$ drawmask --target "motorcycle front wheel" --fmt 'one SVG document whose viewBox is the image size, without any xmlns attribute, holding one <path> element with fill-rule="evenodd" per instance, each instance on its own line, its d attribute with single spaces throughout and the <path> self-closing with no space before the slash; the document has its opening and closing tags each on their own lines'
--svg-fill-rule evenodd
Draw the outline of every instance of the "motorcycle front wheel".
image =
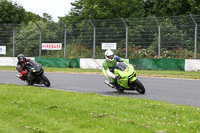
<svg viewBox="0 0 200 133">
<path fill-rule="evenodd" d="M 50 87 L 50 82 L 46 76 L 42 74 L 41 77 L 42 81 L 43 79 L 43 83 L 46 87 Z"/>
<path fill-rule="evenodd" d="M 145 88 L 141 82 L 137 79 L 135 81 L 131 83 L 131 85 L 133 88 L 134 89 L 139 93 L 142 94 L 146 93 L 145 92 Z"/>
</svg>

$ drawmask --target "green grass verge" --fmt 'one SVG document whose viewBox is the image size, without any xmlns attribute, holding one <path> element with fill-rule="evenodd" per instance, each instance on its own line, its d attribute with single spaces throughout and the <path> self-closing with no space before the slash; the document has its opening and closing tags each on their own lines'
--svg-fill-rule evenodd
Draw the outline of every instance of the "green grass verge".
<svg viewBox="0 0 200 133">
<path fill-rule="evenodd" d="M 196 107 L 171 104 L 169 103 L 142 99 L 123 97 L 101 96 L 102 95 L 69 92 L 63 91 L 53 90 L 36 87 L 28 86 L 12 85 L 0 84 L 0 132 L 5 133 L 40 132 L 40 133 L 53 132 L 60 132 L 101 133 L 129 133 L 127 132 L 136 133 L 149 133 L 162 132 L 160 133 L 168 132 L 170 133 L 175 132 L 180 133 L 187 132 L 200 133 L 200 108 Z"/>
<path fill-rule="evenodd" d="M 136 70 L 137 72 L 137 76 L 146 76 L 159 77 L 163 77 L 180 78 L 185 78 L 196 79 L 200 79 L 200 72 L 193 72 L 177 71 L 167 71 L 161 70 L 163 71 L 149 70 Z M 60 68 L 48 67 L 44 67 L 45 72 L 52 72 L 69 73 L 83 73 L 98 74 L 102 74 L 102 71 L 97 69 L 88 69 L 72 68 Z M 16 71 L 15 67 L 7 66 L 0 66 L 0 70 L 3 70 Z"/>
</svg>

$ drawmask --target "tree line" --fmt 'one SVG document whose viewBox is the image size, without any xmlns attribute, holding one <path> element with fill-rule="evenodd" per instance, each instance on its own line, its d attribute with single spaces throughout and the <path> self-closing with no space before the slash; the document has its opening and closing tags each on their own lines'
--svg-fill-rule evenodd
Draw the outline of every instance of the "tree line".
<svg viewBox="0 0 200 133">
<path fill-rule="evenodd" d="M 86 19 L 106 19 L 125 18 L 135 18 L 142 17 L 157 16 L 155 17 L 173 16 L 186 15 L 193 14 L 195 15 L 200 14 L 200 1 L 198 0 L 105 0 L 77 0 L 73 3 L 71 3 L 73 7 L 72 8 L 70 13 L 64 17 L 59 18 L 62 20 L 74 21 Z"/>
<path fill-rule="evenodd" d="M 16 31 L 16 53 L 23 53 L 27 56 L 37 56 L 38 50 L 38 40 L 39 32 L 38 28 L 35 23 L 39 24 L 39 25 L 42 30 L 42 42 L 64 42 L 63 37 L 64 32 L 63 27 L 63 23 L 69 29 L 67 34 L 70 38 L 72 46 L 67 46 L 68 52 L 68 57 L 72 55 L 75 59 L 81 56 L 74 56 L 76 52 L 82 56 L 87 57 L 92 57 L 92 45 L 89 47 L 85 47 L 85 45 L 88 41 L 93 39 L 91 34 L 85 35 L 85 33 L 90 33 L 93 31 L 92 27 L 87 28 L 83 28 L 85 24 L 84 20 L 97 20 L 116 19 L 127 18 L 127 23 L 129 20 L 128 18 L 153 18 L 153 16 L 159 17 L 188 15 L 191 14 L 198 15 L 200 12 L 200 1 L 198 0 L 126 0 L 76 0 L 75 2 L 71 3 L 72 7 L 70 12 L 64 16 L 59 17 L 59 22 L 53 22 L 51 15 L 44 13 L 42 17 L 31 12 L 28 12 L 18 3 L 6 0 L 0 0 L 0 25 L 15 24 L 21 24 L 13 29 L 17 30 Z M 157 49 L 157 41 L 158 37 L 157 32 L 151 40 L 144 34 L 144 30 L 152 33 L 153 34 L 158 31 L 155 29 L 153 30 L 147 27 L 153 24 L 154 22 L 147 23 L 147 25 L 135 24 L 130 21 L 128 25 L 132 25 L 135 28 L 129 29 L 129 46 L 136 51 L 144 51 L 128 56 L 131 57 L 145 58 L 145 54 L 149 52 L 151 56 L 147 58 L 156 58 L 157 52 L 155 52 Z M 180 39 L 182 40 L 187 37 L 188 41 L 184 45 L 189 50 L 193 49 L 189 47 L 193 41 L 193 37 L 186 31 L 183 31 L 178 25 L 174 24 L 172 20 L 168 19 L 160 25 L 168 25 L 167 29 L 173 29 L 179 36 L 175 37 L 172 33 L 165 35 L 168 40 L 170 47 L 174 45 L 178 46 L 182 44 L 178 44 L 170 43 L 175 40 Z M 115 24 L 106 25 L 107 22 L 101 21 L 100 25 L 106 28 L 98 29 L 105 33 L 101 38 L 110 38 L 106 35 L 109 31 L 111 34 L 121 34 L 122 31 L 116 30 L 117 25 Z M 59 52 L 51 51 L 46 51 L 42 52 L 47 56 L 56 55 L 56 57 L 63 57 L 63 51 Z M 134 43 L 136 42 L 144 40 L 150 42 L 145 48 L 140 48 L 139 44 Z M 12 31 L 7 32 L 1 32 L 0 37 L 8 36 L 10 42 L 12 41 Z M 122 49 L 117 50 L 120 51 L 124 51 L 125 39 L 119 40 L 119 45 Z M 101 59 L 103 56 L 102 52 L 99 47 L 96 51 Z M 12 55 L 12 44 L 8 43 L 7 46 L 11 48 L 8 52 Z M 9 41 L 0 39 L 0 45 Z M 80 32 L 73 33 L 73 30 L 79 30 Z M 0 31 L 4 31 L 4 27 L 0 27 Z M 178 50 L 183 49 L 183 46 Z M 113 29 L 111 32 L 109 28 Z M 89 38 L 86 40 L 83 38 Z M 192 22 L 187 22 L 192 24 Z"/>
<path fill-rule="evenodd" d="M 198 15 L 200 12 L 200 1 L 198 0 L 142 0 L 89 0 L 76 0 L 75 2 L 71 3 L 72 7 L 70 12 L 64 16 L 59 17 L 59 21 L 73 21 L 89 19 L 105 19 L 128 18 L 133 18 L 153 16 L 161 17 L 165 16 L 169 16 L 190 15 L 188 14 Z M 16 23 L 18 24 L 23 22 L 27 23 L 31 21 L 34 22 L 41 20 L 46 21 L 52 21 L 51 15 L 44 13 L 42 17 L 34 13 L 26 11 L 23 6 L 15 2 L 10 1 L 6 0 L 0 0 L 0 24 L 12 23 Z"/>
</svg>

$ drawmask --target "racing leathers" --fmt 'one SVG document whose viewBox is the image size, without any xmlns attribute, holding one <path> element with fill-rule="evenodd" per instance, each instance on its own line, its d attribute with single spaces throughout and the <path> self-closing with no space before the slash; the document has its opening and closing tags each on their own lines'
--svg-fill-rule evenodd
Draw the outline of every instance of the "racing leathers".
<svg viewBox="0 0 200 133">
<path fill-rule="evenodd" d="M 27 66 L 28 64 L 31 60 L 32 59 L 27 59 L 25 57 L 23 62 L 19 62 L 18 60 L 17 64 L 16 69 L 20 74 L 20 75 L 17 76 L 22 80 L 26 80 L 27 78 L 28 71 L 29 71 Z"/>
<path fill-rule="evenodd" d="M 111 62 L 110 62 L 106 60 L 103 62 L 103 67 L 106 72 L 106 73 L 109 78 L 111 84 L 115 84 L 115 82 L 117 78 L 117 76 L 113 74 L 115 66 L 117 62 L 122 62 L 129 63 L 123 58 L 121 58 L 115 55 L 114 56 L 114 60 Z"/>
</svg>

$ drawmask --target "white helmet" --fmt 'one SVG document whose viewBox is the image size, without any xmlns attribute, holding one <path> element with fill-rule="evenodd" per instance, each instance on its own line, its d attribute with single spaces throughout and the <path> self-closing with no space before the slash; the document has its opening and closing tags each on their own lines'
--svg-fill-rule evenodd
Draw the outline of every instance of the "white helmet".
<svg viewBox="0 0 200 133">
<path fill-rule="evenodd" d="M 106 50 L 105 53 L 105 57 L 107 61 L 112 62 L 114 59 L 114 54 L 112 50 Z"/>
</svg>

